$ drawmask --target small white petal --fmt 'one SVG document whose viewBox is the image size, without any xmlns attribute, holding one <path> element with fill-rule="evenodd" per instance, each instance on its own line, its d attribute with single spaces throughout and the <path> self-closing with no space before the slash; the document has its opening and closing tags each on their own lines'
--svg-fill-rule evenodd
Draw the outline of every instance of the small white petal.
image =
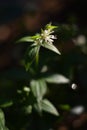
<svg viewBox="0 0 87 130">
<path fill-rule="evenodd" d="M 51 35 L 49 36 L 53 39 L 57 38 L 53 35 Z"/>
<path fill-rule="evenodd" d="M 49 33 L 48 30 L 43 31 L 47 34 Z"/>
</svg>

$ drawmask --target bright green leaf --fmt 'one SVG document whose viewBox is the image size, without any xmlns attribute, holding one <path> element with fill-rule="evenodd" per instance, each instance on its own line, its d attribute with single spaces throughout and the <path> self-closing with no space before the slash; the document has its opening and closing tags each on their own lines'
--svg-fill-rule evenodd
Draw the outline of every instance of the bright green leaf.
<svg viewBox="0 0 87 130">
<path fill-rule="evenodd" d="M 40 34 L 36 34 L 35 36 L 31 36 L 31 37 L 33 40 L 37 40 L 37 39 L 41 38 Z"/>
<path fill-rule="evenodd" d="M 41 38 L 40 34 L 36 34 L 35 36 L 27 36 L 20 39 L 15 43 L 24 42 L 34 42 L 38 39 Z"/>
<path fill-rule="evenodd" d="M 60 53 L 58 49 L 52 44 L 48 43 L 44 43 L 43 45 L 42 43 L 42 46 L 56 53 L 60 55 Z"/>
<path fill-rule="evenodd" d="M 23 42 L 34 42 L 34 39 L 32 39 L 32 36 L 27 36 L 25 37 L 24 37 L 17 41 L 16 43 Z"/>
<path fill-rule="evenodd" d="M 52 114 L 58 116 L 60 114 L 58 112 L 52 103 L 46 99 L 45 99 L 41 101 L 42 106 L 41 104 L 42 108 L 43 112 L 44 111 Z"/>
<path fill-rule="evenodd" d="M 52 30 L 58 28 L 58 26 L 55 26 L 51 25 L 51 23 L 50 23 L 48 24 L 47 24 L 45 28 L 47 29 L 51 29 Z"/>
</svg>

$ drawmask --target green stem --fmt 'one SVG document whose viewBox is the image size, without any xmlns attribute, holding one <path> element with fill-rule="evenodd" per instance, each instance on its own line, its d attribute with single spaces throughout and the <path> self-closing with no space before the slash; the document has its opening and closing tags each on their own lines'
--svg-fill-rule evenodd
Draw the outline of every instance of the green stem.
<svg viewBox="0 0 87 130">
<path fill-rule="evenodd" d="M 38 69 L 39 59 L 39 54 L 40 46 L 38 46 L 36 56 L 35 58 L 36 62 L 36 69 Z"/>
</svg>

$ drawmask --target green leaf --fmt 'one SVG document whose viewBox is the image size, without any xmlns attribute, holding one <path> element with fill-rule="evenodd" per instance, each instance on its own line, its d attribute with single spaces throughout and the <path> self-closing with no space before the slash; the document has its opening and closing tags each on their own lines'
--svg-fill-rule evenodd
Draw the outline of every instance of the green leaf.
<svg viewBox="0 0 87 130">
<path fill-rule="evenodd" d="M 26 58 L 25 61 L 25 66 L 26 70 L 30 70 L 29 69 L 33 62 L 35 62 L 36 66 L 38 63 L 39 58 L 39 54 L 40 46 L 38 44 L 37 46 L 34 44 L 32 44 L 27 50 L 25 57 Z"/>
<path fill-rule="evenodd" d="M 41 102 L 38 102 L 34 104 L 34 107 L 37 112 L 41 115 L 42 113 L 42 109 Z"/>
<path fill-rule="evenodd" d="M 51 23 L 50 23 L 48 24 L 47 24 L 45 28 L 47 29 L 51 29 L 52 30 L 58 28 L 58 26 L 55 26 L 51 25 Z"/>
<path fill-rule="evenodd" d="M 32 105 L 27 105 L 29 106 L 25 106 L 24 105 L 23 110 L 25 113 L 26 114 L 31 114 L 32 112 Z"/>
<path fill-rule="evenodd" d="M 0 130 L 9 130 L 5 125 L 5 117 L 3 112 L 0 108 Z"/>
<path fill-rule="evenodd" d="M 46 80 L 41 79 L 39 80 L 40 92 L 42 97 L 46 94 L 47 90 L 47 85 L 45 81 Z"/>
<path fill-rule="evenodd" d="M 2 124 L 0 124 L 0 130 L 6 130 L 4 129 Z"/>
<path fill-rule="evenodd" d="M 20 39 L 15 43 L 24 42 L 34 42 L 38 39 L 41 38 L 40 34 L 37 34 L 33 36 L 27 36 Z"/>
<path fill-rule="evenodd" d="M 5 126 L 5 119 L 3 111 L 0 109 L 0 124 L 3 126 Z M 0 130 L 1 130 L 1 129 L 0 128 Z"/>
<path fill-rule="evenodd" d="M 41 101 L 42 106 L 41 104 L 42 108 L 42 110 L 46 112 L 48 112 L 54 115 L 58 116 L 60 114 L 58 112 L 52 103 L 46 99 L 45 99 Z"/>
<path fill-rule="evenodd" d="M 4 130 L 9 130 L 6 126 Z"/>
<path fill-rule="evenodd" d="M 30 37 L 34 40 L 36 40 L 41 38 L 41 35 L 39 33 L 33 36 Z"/>
<path fill-rule="evenodd" d="M 65 84 L 70 82 L 70 80 L 62 75 L 58 74 L 55 74 L 48 76 L 44 79 L 49 83 L 61 84 Z"/>
<path fill-rule="evenodd" d="M 36 45 L 35 43 L 31 45 L 28 50 L 28 55 L 32 57 L 34 57 L 37 53 L 39 51 L 40 45 Z"/>
<path fill-rule="evenodd" d="M 25 37 L 24 37 L 17 41 L 16 43 L 23 42 L 34 42 L 34 39 L 32 39 L 32 36 L 27 36 Z"/>
<path fill-rule="evenodd" d="M 43 47 L 48 49 L 60 55 L 60 53 L 58 49 L 52 44 L 49 43 L 45 43 L 41 45 L 43 46 Z"/>
<path fill-rule="evenodd" d="M 9 100 L 10 101 L 7 101 L 1 104 L 0 107 L 4 108 L 9 107 L 13 105 L 13 101 Z"/>
<path fill-rule="evenodd" d="M 29 62 L 25 63 L 26 72 L 27 71 L 28 71 L 32 63 L 33 62 Z"/>
<path fill-rule="evenodd" d="M 0 130 L 10 130 L 8 128 L 0 124 Z"/>
<path fill-rule="evenodd" d="M 67 104 L 62 104 L 58 106 L 60 107 L 60 109 L 68 111 L 70 110 L 70 106 Z"/>
<path fill-rule="evenodd" d="M 38 80 L 32 80 L 30 84 L 31 88 L 31 90 L 34 96 L 36 97 L 37 101 L 43 100 L 42 99 L 44 95 L 45 95 L 47 91 L 47 87 L 46 82 L 42 79 Z"/>
</svg>

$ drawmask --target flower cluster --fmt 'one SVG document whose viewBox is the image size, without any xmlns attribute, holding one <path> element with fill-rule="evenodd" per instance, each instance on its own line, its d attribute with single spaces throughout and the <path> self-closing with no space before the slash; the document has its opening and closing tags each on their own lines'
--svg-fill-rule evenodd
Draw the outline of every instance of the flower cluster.
<svg viewBox="0 0 87 130">
<path fill-rule="evenodd" d="M 51 33 L 54 33 L 54 31 L 50 29 L 42 31 L 41 35 L 43 40 L 47 43 L 48 43 L 52 44 L 54 41 L 54 39 L 58 39 Z"/>
</svg>

